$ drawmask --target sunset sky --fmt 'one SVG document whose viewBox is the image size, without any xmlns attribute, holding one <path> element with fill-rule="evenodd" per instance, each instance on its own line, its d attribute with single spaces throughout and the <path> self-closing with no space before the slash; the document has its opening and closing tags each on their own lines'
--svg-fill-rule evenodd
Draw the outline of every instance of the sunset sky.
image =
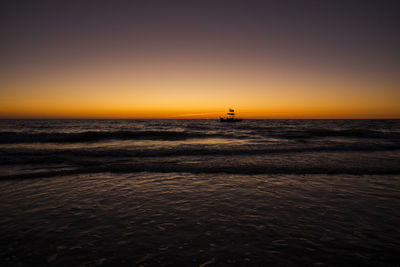
<svg viewBox="0 0 400 267">
<path fill-rule="evenodd" d="M 214 1 L 8 1 L 0 7 L 0 117 L 5 118 L 215 118 L 234 107 L 239 116 L 246 118 L 400 118 L 400 9 L 397 1 Z"/>
</svg>

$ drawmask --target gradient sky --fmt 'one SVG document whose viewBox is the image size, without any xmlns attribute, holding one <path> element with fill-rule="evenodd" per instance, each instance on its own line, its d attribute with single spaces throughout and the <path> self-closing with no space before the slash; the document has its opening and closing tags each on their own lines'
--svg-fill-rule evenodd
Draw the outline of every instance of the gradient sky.
<svg viewBox="0 0 400 267">
<path fill-rule="evenodd" d="M 242 118 L 400 118 L 400 10 L 398 1 L 321 1 L 140 1 L 111 1 L 3 1 L 0 10 L 0 117 L 48 118 L 65 117 L 116 118 L 215 118 L 234 107 Z"/>
</svg>

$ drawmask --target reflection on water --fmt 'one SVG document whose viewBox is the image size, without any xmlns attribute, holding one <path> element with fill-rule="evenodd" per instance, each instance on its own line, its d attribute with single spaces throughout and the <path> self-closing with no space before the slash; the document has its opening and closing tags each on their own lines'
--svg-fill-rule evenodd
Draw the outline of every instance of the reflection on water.
<svg viewBox="0 0 400 267">
<path fill-rule="evenodd" d="M 180 140 L 166 140 L 162 141 L 158 140 L 114 140 L 102 142 L 84 143 L 20 143 L 4 144 L 0 144 L 0 149 L 14 148 L 27 149 L 55 149 L 62 150 L 60 149 L 102 148 L 121 148 L 121 147 L 126 149 L 140 147 L 152 148 L 159 147 L 173 147 L 181 145 L 212 145 L 235 144 L 244 144 L 250 142 L 246 140 L 231 139 L 227 138 L 190 138 L 192 139 Z"/>
<path fill-rule="evenodd" d="M 207 263 L 219 265 L 262 265 L 271 264 L 275 266 L 351 265 L 376 266 L 398 264 L 400 257 L 400 234 L 398 230 L 400 201 L 398 195 L 400 188 L 400 176 L 382 176 L 282 175 L 209 175 L 140 173 L 123 175 L 104 174 L 33 180 L 11 181 L 2 182 L 0 197 L 0 207 L 3 213 L 0 219 L 1 251 L 2 264 L 40 265 L 75 265 L 79 264 L 90 265 L 110 264 L 129 265 L 199 265 Z"/>
</svg>

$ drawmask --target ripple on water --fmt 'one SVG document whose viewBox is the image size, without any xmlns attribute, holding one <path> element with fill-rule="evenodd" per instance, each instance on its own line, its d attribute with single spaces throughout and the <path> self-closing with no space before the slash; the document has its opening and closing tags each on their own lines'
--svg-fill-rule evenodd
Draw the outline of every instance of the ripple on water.
<svg viewBox="0 0 400 267">
<path fill-rule="evenodd" d="M 0 233 L 2 237 L 0 248 L 1 261 L 6 264 L 14 263 L 17 258 L 22 265 L 67 264 L 132 264 L 142 265 L 185 264 L 206 266 L 216 264 L 235 265 L 264 265 L 270 263 L 277 265 L 316 265 L 331 264 L 370 265 L 395 264 L 399 262 L 400 234 L 398 230 L 400 203 L 398 196 L 400 185 L 400 176 L 310 175 L 247 175 L 164 173 L 109 174 L 108 173 L 31 180 L 3 181 L 0 191 L 0 206 L 2 213 L 0 220 Z"/>
</svg>

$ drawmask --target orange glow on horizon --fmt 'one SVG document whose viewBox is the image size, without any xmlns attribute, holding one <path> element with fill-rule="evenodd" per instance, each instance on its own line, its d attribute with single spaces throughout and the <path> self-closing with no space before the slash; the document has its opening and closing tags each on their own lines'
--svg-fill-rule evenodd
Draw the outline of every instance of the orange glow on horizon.
<svg viewBox="0 0 400 267">
<path fill-rule="evenodd" d="M 103 66 L 88 65 L 81 68 L 43 70 L 0 79 L 0 118 L 158 118 L 181 119 L 201 118 L 212 119 L 225 115 L 227 109 L 231 107 L 236 109 L 237 115 L 243 118 L 400 118 L 398 80 L 384 80 L 380 78 L 351 75 L 341 75 L 314 70 L 302 71 L 288 67 L 277 68 L 271 65 L 258 65 L 232 66 L 223 62 L 201 62 L 192 63 L 184 61 L 169 65 L 161 60 L 143 64 L 143 68 L 125 63 L 110 63 Z"/>
<path fill-rule="evenodd" d="M 6 118 L 57 119 L 105 119 L 217 119 L 226 115 L 226 110 L 220 110 L 216 112 L 205 112 L 183 113 L 180 111 L 164 111 L 160 110 L 156 111 L 121 111 L 87 110 L 37 110 L 33 112 L 29 110 L 25 111 L 13 112 L 5 112 L 1 111 L 1 118 Z M 336 112 L 325 110 L 295 111 L 297 110 L 277 110 L 255 111 L 237 110 L 237 116 L 246 119 L 386 119 L 400 119 L 400 114 L 384 113 L 378 114 L 363 112 L 355 113 L 350 111 Z"/>
</svg>

